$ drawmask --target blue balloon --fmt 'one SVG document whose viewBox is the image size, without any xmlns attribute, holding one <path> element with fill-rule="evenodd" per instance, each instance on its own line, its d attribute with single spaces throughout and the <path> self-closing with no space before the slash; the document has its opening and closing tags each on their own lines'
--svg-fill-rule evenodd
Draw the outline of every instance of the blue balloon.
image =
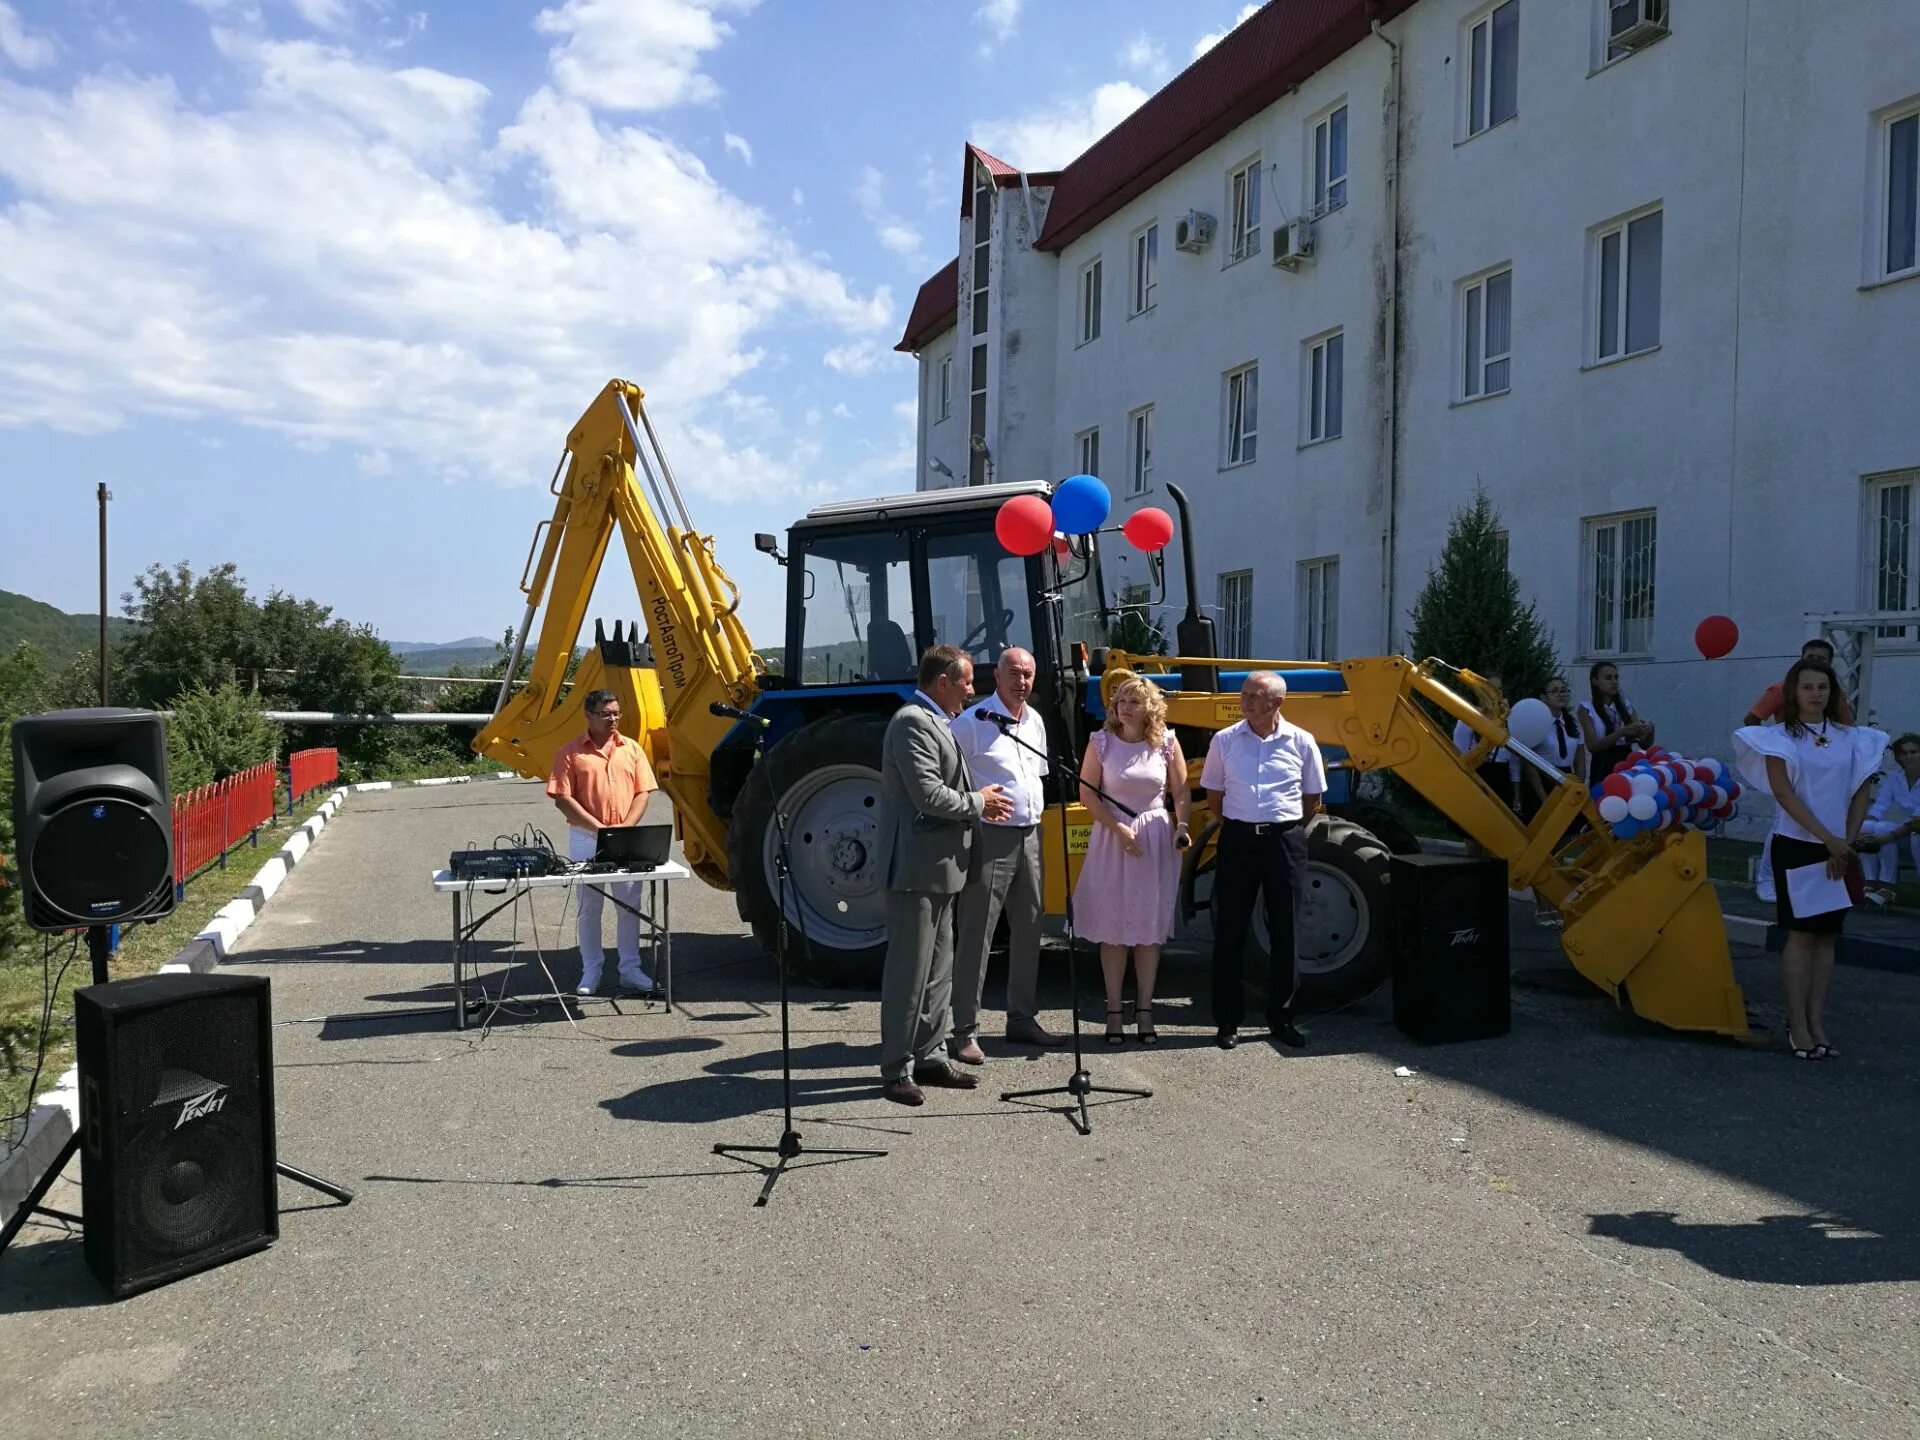
<svg viewBox="0 0 1920 1440">
<path fill-rule="evenodd" d="M 1080 473 L 1064 480 L 1054 490 L 1050 501 L 1058 530 L 1065 535 L 1080 535 L 1095 532 L 1105 523 L 1111 508 L 1110 494 L 1105 484 L 1095 476 Z"/>
</svg>

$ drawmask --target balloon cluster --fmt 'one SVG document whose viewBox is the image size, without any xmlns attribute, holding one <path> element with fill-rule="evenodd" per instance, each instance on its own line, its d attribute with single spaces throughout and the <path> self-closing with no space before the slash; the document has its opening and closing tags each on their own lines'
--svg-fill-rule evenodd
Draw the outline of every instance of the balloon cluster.
<svg viewBox="0 0 1920 1440">
<path fill-rule="evenodd" d="M 1052 544 L 1063 560 L 1072 547 L 1054 537 L 1086 535 L 1101 529 L 1110 513 L 1111 499 L 1106 485 L 1095 476 L 1080 473 L 1063 480 L 1053 491 L 1051 502 L 1033 494 L 1013 496 L 1003 503 L 995 517 L 995 535 L 1009 552 L 1022 556 L 1038 554 Z M 1145 507 L 1129 516 L 1120 529 L 1128 541 L 1138 549 L 1151 552 L 1163 549 L 1173 536 L 1173 521 L 1163 510 Z"/>
<path fill-rule="evenodd" d="M 1636 749 L 1592 790 L 1601 819 L 1608 824 L 1615 838 L 1626 839 L 1645 833 L 1689 826 L 1708 831 L 1737 816 L 1741 786 L 1721 761 L 1712 758 L 1694 759 L 1675 755 L 1661 746 L 1645 750 Z"/>
</svg>

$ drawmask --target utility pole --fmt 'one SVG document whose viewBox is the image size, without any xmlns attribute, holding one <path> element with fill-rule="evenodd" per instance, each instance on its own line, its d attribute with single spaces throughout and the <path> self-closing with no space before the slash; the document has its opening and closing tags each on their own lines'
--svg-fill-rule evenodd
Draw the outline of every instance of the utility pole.
<svg viewBox="0 0 1920 1440">
<path fill-rule="evenodd" d="M 112 495 L 104 481 L 97 486 L 99 517 L 99 634 L 98 645 L 99 667 L 99 704 L 105 708 L 109 703 L 108 610 L 107 506 Z"/>
</svg>

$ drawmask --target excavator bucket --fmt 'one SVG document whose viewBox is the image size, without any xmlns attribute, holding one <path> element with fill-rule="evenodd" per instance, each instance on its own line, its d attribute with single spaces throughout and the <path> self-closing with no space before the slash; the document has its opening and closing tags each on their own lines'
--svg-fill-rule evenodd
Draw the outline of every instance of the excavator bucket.
<svg viewBox="0 0 1920 1440">
<path fill-rule="evenodd" d="M 1564 930 L 1563 944 L 1574 967 L 1635 1014 L 1671 1028 L 1743 1036 L 1749 1033 L 1743 996 L 1734 976 L 1719 900 L 1707 879 L 1704 835 L 1692 830 L 1675 835 L 1649 860 L 1637 851 L 1622 853 L 1596 881 L 1596 892 Z"/>
</svg>

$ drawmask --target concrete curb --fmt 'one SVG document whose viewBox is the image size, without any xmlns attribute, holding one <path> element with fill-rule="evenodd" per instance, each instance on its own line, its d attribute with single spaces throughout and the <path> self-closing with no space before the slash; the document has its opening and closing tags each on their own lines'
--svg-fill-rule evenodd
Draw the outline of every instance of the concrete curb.
<svg viewBox="0 0 1920 1440">
<path fill-rule="evenodd" d="M 35 1103 L 27 1119 L 24 1137 L 20 1144 L 0 1158 L 0 1216 L 11 1216 L 69 1139 L 76 1133 L 79 1115 L 78 1067 L 67 1070 Z"/>
</svg>

